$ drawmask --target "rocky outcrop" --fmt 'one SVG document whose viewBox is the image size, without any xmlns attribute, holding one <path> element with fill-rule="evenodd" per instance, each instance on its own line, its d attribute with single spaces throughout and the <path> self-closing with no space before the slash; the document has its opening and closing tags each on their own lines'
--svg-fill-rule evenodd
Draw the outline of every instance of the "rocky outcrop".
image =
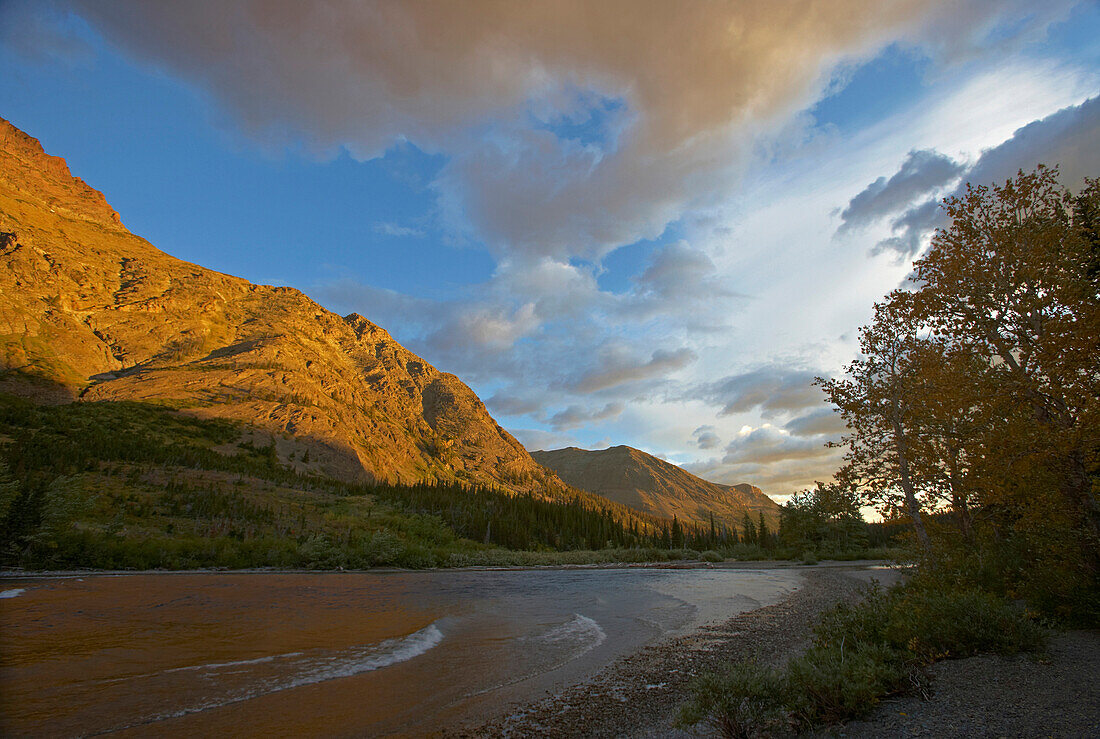
<svg viewBox="0 0 1100 739">
<path fill-rule="evenodd" d="M 389 481 L 456 480 L 555 495 L 565 489 L 560 480 L 541 468 L 514 438 L 495 423 L 478 397 L 455 376 L 440 371 L 396 342 L 386 331 L 356 313 L 341 318 L 292 288 L 257 285 L 171 257 L 129 232 L 101 194 L 70 174 L 64 160 L 45 154 L 38 142 L 0 118 L 0 389 L 54 401 L 138 400 L 168 404 L 195 415 L 232 418 L 276 435 L 283 460 L 309 470 L 342 478 Z"/>
<path fill-rule="evenodd" d="M 642 512 L 665 518 L 677 517 L 682 521 L 708 524 L 712 513 L 716 520 L 739 528 L 746 511 L 756 521 L 759 513 L 763 513 L 766 522 L 774 528 L 778 523 L 779 506 L 758 488 L 747 484 L 729 486 L 706 481 L 673 464 L 628 446 L 616 446 L 605 450 L 593 451 L 572 447 L 550 451 L 538 451 L 531 453 L 534 459 L 557 474 L 567 484 L 605 497 Z"/>
</svg>

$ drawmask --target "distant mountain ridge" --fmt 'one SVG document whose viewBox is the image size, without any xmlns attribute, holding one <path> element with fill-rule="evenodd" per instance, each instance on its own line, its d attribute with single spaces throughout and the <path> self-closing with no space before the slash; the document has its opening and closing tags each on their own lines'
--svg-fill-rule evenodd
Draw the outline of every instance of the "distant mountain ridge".
<svg viewBox="0 0 1100 739">
<path fill-rule="evenodd" d="M 617 446 L 602 450 L 586 450 L 573 447 L 549 451 L 532 451 L 532 458 L 554 472 L 569 485 L 600 495 L 644 513 L 669 518 L 675 516 L 682 521 L 708 524 L 712 513 L 716 519 L 738 527 L 746 511 L 756 521 L 760 512 L 771 527 L 778 524 L 779 506 L 758 488 L 748 484 L 724 485 L 703 480 L 678 466 L 629 446 Z"/>
<path fill-rule="evenodd" d="M 392 482 L 457 481 L 553 495 L 566 489 L 559 479 L 538 465 L 522 445 L 495 422 L 474 392 L 453 375 L 440 371 L 396 342 L 387 332 L 360 315 L 337 316 L 294 289 L 259 285 L 176 259 L 129 232 L 101 194 L 70 174 L 65 160 L 45 154 L 39 142 L 0 118 L 0 366 L 0 389 L 49 401 L 139 400 L 171 405 L 198 416 L 231 418 L 272 433 L 281 463 L 342 479 Z"/>
</svg>

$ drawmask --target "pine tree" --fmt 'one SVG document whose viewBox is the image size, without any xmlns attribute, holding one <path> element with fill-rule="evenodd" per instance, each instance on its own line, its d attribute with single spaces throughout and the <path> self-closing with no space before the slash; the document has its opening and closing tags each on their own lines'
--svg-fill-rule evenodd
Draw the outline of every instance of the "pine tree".
<svg viewBox="0 0 1100 739">
<path fill-rule="evenodd" d="M 742 530 L 742 541 L 746 544 L 753 544 L 757 543 L 757 534 L 756 527 L 749 515 L 747 511 L 743 513 Z"/>
</svg>

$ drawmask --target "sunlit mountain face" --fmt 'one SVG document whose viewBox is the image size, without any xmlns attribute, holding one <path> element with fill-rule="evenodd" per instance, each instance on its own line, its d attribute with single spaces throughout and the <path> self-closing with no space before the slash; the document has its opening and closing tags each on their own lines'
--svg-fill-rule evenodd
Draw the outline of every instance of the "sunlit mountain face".
<svg viewBox="0 0 1100 739">
<path fill-rule="evenodd" d="M 812 379 L 837 375 L 857 352 L 856 329 L 869 319 L 873 302 L 901 283 L 943 219 L 938 203 L 968 182 L 993 183 L 1041 163 L 1058 166 L 1068 188 L 1100 170 L 1100 10 L 1091 2 L 847 2 L 823 4 L 803 3 L 656 3 L 641 14 L 634 2 L 352 4 L 68 2 L 0 4 L 0 115 L 65 157 L 73 173 L 100 189 L 131 231 L 178 258 L 258 283 L 295 287 L 338 315 L 360 314 L 431 364 L 469 384 L 501 425 L 530 449 L 626 445 L 651 452 L 715 483 L 750 483 L 779 498 L 833 475 L 840 453 L 824 445 L 843 431 Z"/>
</svg>

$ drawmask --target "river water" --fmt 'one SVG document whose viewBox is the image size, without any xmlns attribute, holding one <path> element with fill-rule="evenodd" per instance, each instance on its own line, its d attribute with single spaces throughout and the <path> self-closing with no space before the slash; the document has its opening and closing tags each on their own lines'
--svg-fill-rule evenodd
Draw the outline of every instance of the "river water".
<svg viewBox="0 0 1100 739">
<path fill-rule="evenodd" d="M 778 601 L 802 582 L 797 572 L 778 570 L 587 569 L 583 570 L 499 570 L 366 573 L 233 573 L 145 574 L 0 581 L 0 734 L 7 736 L 83 736 L 117 732 L 124 736 L 297 735 L 355 736 L 418 735 L 482 720 L 590 675 L 609 662 L 654 641 Z"/>
</svg>

